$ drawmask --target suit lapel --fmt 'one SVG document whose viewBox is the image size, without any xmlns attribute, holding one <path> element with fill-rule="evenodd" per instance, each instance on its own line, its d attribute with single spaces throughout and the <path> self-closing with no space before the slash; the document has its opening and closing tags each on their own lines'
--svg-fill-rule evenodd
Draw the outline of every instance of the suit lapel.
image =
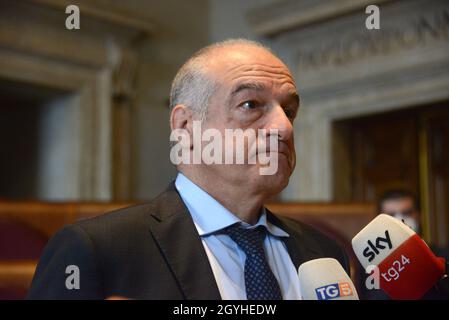
<svg viewBox="0 0 449 320">
<path fill-rule="evenodd" d="M 185 299 L 208 299 L 219 300 L 221 298 L 209 261 L 200 238 L 193 222 L 192 218 L 175 188 L 174 183 L 171 183 L 167 190 L 156 199 L 154 209 L 151 215 L 150 229 L 153 236 L 156 241 L 177 281 Z"/>
<path fill-rule="evenodd" d="M 286 219 L 276 216 L 267 209 L 267 220 L 271 223 L 282 229 L 289 234 L 289 237 L 283 238 L 285 244 L 288 252 L 293 263 L 297 270 L 301 264 L 310 260 L 321 258 L 323 254 L 320 248 L 318 243 L 313 239 L 309 237 L 304 236 L 303 232 L 300 225 Z"/>
</svg>

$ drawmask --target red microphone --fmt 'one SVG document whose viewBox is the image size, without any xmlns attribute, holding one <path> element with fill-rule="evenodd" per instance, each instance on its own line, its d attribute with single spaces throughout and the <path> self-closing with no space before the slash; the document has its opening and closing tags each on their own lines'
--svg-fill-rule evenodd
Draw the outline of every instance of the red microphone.
<svg viewBox="0 0 449 320">
<path fill-rule="evenodd" d="M 365 269 L 370 265 L 378 266 L 379 273 L 380 287 L 393 299 L 419 299 L 430 289 L 444 276 L 446 269 L 446 264 L 445 259 L 436 257 L 425 242 L 410 228 L 402 222 L 386 214 L 380 214 L 355 236 L 352 240 L 352 245 L 355 253 L 360 262 Z"/>
</svg>

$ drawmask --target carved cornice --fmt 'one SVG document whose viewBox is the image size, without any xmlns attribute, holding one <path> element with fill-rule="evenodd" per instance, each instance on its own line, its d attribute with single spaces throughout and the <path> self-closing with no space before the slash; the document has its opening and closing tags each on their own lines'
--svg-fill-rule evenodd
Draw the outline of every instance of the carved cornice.
<svg viewBox="0 0 449 320">
<path fill-rule="evenodd" d="M 67 6 L 73 4 L 78 5 L 82 14 L 94 19 L 115 25 L 132 29 L 148 34 L 154 33 L 155 26 L 146 17 L 137 15 L 135 12 L 128 12 L 125 7 L 114 4 L 108 1 L 100 0 L 27 0 L 30 2 L 42 5 L 61 10 L 63 13 Z"/>
<path fill-rule="evenodd" d="M 317 23 L 350 13 L 361 9 L 364 13 L 364 8 L 369 5 L 375 5 L 383 3 L 391 0 L 340 0 L 336 1 L 320 0 L 305 0 L 301 1 L 293 0 L 281 0 L 262 7 L 258 7 L 248 12 L 247 17 L 249 22 L 252 26 L 255 33 L 259 36 L 273 36 L 279 33 L 290 29 L 303 27 L 312 24 Z"/>
<path fill-rule="evenodd" d="M 3 0 L 0 16 L 0 47 L 29 55 L 34 55 L 60 61 L 64 63 L 71 63 L 87 67 L 100 68 L 108 67 L 115 68 L 120 62 L 123 50 L 133 50 L 146 40 L 151 39 L 150 34 L 153 25 L 142 17 L 132 16 L 130 12 L 125 10 L 121 11 L 119 6 L 107 6 L 104 0 L 75 1 L 61 0 L 29 0 L 25 1 Z M 79 4 L 81 15 L 81 28 L 77 30 L 66 30 L 65 25 L 65 20 L 67 16 L 65 12 L 65 6 L 71 3 Z"/>
</svg>

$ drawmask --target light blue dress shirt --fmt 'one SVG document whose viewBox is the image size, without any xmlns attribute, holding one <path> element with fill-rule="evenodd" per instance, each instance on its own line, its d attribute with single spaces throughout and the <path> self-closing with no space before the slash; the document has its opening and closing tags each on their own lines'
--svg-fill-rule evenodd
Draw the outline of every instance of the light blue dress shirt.
<svg viewBox="0 0 449 320">
<path fill-rule="evenodd" d="M 175 181 L 175 185 L 182 199 L 186 205 L 193 219 L 196 228 L 200 236 L 211 266 L 222 299 L 227 300 L 231 299 L 240 300 L 246 299 L 246 295 L 244 275 L 245 254 L 229 236 L 216 232 L 236 223 L 240 223 L 248 228 L 254 228 L 260 225 L 265 226 L 268 231 L 264 243 L 264 248 L 270 267 L 280 286 L 283 299 L 288 300 L 301 299 L 298 276 L 297 271 L 288 253 L 282 238 L 289 237 L 288 233 L 267 221 L 265 209 L 264 208 L 257 224 L 251 225 L 242 221 L 223 206 L 206 192 L 181 173 L 179 173 Z"/>
</svg>

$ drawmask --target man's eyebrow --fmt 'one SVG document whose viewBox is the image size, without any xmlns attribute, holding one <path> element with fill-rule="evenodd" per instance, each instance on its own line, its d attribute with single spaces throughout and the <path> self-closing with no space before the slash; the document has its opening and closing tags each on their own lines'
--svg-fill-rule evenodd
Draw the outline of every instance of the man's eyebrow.
<svg viewBox="0 0 449 320">
<path fill-rule="evenodd" d="M 231 95 L 234 95 L 244 90 L 249 90 L 262 91 L 266 89 L 266 87 L 264 84 L 257 82 L 244 82 L 246 83 L 241 83 L 236 85 L 231 92 Z"/>
<path fill-rule="evenodd" d="M 249 90 L 262 91 L 266 89 L 266 87 L 263 83 L 257 82 L 246 82 L 235 85 L 231 92 L 231 96 L 233 96 L 240 92 L 244 90 Z M 299 95 L 296 90 L 295 90 L 288 93 L 289 98 L 293 99 L 299 106 L 300 100 L 300 99 Z"/>
</svg>

